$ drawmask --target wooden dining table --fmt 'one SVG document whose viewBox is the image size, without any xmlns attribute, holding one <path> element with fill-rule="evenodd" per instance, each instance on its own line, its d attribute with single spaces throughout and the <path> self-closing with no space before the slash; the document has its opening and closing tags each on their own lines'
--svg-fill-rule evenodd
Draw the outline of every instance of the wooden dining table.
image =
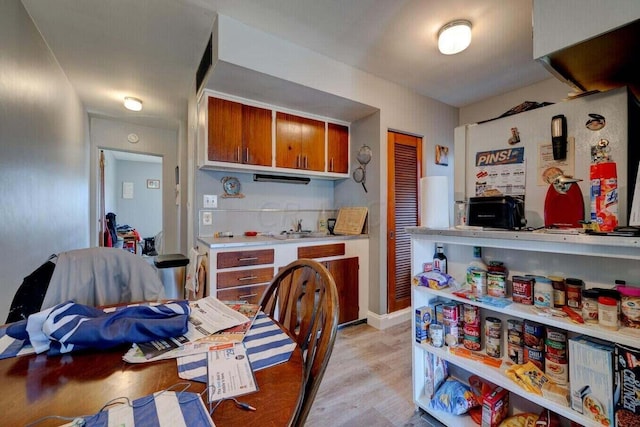
<svg viewBox="0 0 640 427">
<path fill-rule="evenodd" d="M 178 377 L 176 359 L 139 364 L 130 364 L 121 360 L 128 347 L 121 347 L 106 351 L 88 351 L 58 356 L 37 355 L 33 354 L 0 360 L 0 425 L 23 426 L 50 415 L 69 417 L 95 414 L 111 399 L 126 397 L 132 400 L 166 389 L 180 383 L 189 383 L 189 392 L 201 392 L 206 389 L 206 384 L 184 380 Z M 214 412 L 212 417 L 216 427 L 233 426 L 289 426 L 300 403 L 299 398 L 303 380 L 303 367 L 302 354 L 298 346 L 287 362 L 254 372 L 259 391 L 238 397 L 240 401 L 255 407 L 257 411 L 249 411 L 239 408 L 231 401 L 223 401 Z M 65 423 L 59 419 L 49 419 L 38 423 L 37 427 L 58 426 Z M 208 408 L 206 392 L 202 397 Z"/>
</svg>

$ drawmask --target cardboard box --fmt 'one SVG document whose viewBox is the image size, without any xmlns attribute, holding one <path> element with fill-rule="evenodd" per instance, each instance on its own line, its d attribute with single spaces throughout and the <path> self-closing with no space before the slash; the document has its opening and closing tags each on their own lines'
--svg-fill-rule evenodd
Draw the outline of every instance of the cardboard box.
<svg viewBox="0 0 640 427">
<path fill-rule="evenodd" d="M 569 339 L 569 352 L 570 396 L 572 409 L 595 421 L 597 424 L 614 426 L 614 348 L 613 344 L 587 336 L 579 336 Z"/>
<path fill-rule="evenodd" d="M 625 427 L 640 426 L 640 350 L 635 348 L 619 344 L 616 344 L 615 348 L 616 372 L 617 385 L 616 389 L 619 393 L 615 400 L 617 401 L 615 414 L 617 427 Z"/>
<path fill-rule="evenodd" d="M 446 361 L 428 352 L 424 352 L 425 356 L 425 385 L 424 394 L 429 400 L 432 399 L 436 391 L 448 376 L 448 367 Z"/>
<path fill-rule="evenodd" d="M 428 334 L 429 326 L 432 321 L 432 309 L 428 306 L 423 306 L 415 309 L 415 323 L 416 343 L 424 343 L 428 342 Z"/>
<path fill-rule="evenodd" d="M 498 387 L 483 397 L 482 408 L 482 427 L 497 427 L 506 417 L 508 413 L 509 403 L 509 391 L 500 387 Z"/>
</svg>

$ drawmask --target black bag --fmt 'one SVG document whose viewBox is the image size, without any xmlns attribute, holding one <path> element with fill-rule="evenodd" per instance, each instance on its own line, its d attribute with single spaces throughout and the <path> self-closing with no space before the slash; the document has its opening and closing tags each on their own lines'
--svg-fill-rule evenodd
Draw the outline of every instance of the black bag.
<svg viewBox="0 0 640 427">
<path fill-rule="evenodd" d="M 24 278 L 22 283 L 14 296 L 6 322 L 11 323 L 27 319 L 29 315 L 40 311 L 46 293 L 55 267 L 55 263 L 51 261 L 56 255 L 52 255 L 47 262 L 44 263 L 28 276 Z"/>
</svg>

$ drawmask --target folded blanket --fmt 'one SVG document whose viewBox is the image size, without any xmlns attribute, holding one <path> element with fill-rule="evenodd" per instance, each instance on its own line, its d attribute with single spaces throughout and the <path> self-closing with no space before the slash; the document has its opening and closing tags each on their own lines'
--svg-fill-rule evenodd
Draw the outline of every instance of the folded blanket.
<svg viewBox="0 0 640 427">
<path fill-rule="evenodd" d="M 113 312 L 107 313 L 100 309 L 70 302 L 60 304 L 30 316 L 28 320 L 15 323 L 7 326 L 6 335 L 19 340 L 24 340 L 26 344 L 31 343 L 38 354 L 47 351 L 49 355 L 53 355 L 86 349 L 105 349 L 126 343 L 138 343 L 183 335 L 187 330 L 188 317 L 190 312 L 188 301 L 178 301 L 170 303 L 151 306 L 143 305 L 128 307 Z"/>
</svg>

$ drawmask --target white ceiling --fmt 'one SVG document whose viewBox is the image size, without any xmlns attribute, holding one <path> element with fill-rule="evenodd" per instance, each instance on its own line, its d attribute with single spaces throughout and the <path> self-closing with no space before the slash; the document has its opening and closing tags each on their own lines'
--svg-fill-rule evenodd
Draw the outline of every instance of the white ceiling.
<svg viewBox="0 0 640 427">
<path fill-rule="evenodd" d="M 416 92 L 454 106 L 460 107 L 549 78 L 550 74 L 532 59 L 532 0 L 165 0 L 21 0 L 90 113 L 128 120 L 142 119 L 149 123 L 173 127 L 186 117 L 188 95 L 194 81 L 196 69 L 207 42 L 217 12 L 362 70 L 410 88 Z M 473 39 L 470 47 L 459 55 L 443 56 L 437 50 L 436 35 L 440 27 L 452 19 L 469 19 L 473 24 Z M 136 96 L 145 102 L 141 113 L 126 112 L 120 102 L 125 95 Z"/>
</svg>

